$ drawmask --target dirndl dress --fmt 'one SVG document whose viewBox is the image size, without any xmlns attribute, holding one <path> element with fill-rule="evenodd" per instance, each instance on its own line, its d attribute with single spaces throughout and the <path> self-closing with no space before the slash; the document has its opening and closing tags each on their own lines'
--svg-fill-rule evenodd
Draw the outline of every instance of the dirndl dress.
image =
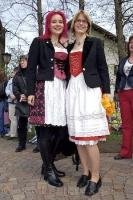
<svg viewBox="0 0 133 200">
<path fill-rule="evenodd" d="M 30 108 L 29 123 L 36 126 L 46 126 L 50 125 L 55 126 L 65 126 L 66 124 L 66 111 L 65 107 L 66 101 L 65 102 L 66 92 L 66 80 L 65 82 L 66 77 L 63 66 L 65 61 L 66 61 L 68 55 L 66 49 L 62 47 L 63 48 L 54 47 L 55 48 L 54 63 L 54 80 L 52 81 L 38 81 L 36 82 L 35 95 L 35 101 L 34 106 L 31 106 Z"/>
<path fill-rule="evenodd" d="M 87 86 L 85 82 L 84 77 L 82 70 L 82 51 L 75 51 L 77 52 L 72 51 L 69 56 L 70 66 L 71 77 L 66 91 L 66 105 L 67 121 L 70 141 L 75 142 L 75 144 L 80 145 L 93 145 L 98 143 L 98 141 L 105 140 L 106 140 L 106 135 L 110 135 L 109 130 L 108 123 L 106 115 L 106 112 L 101 103 L 102 93 L 100 87 L 95 88 L 91 88 Z"/>
</svg>

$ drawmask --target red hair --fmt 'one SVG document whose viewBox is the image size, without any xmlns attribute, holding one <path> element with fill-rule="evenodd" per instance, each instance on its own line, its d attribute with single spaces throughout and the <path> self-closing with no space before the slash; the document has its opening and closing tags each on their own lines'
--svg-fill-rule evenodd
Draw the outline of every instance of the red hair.
<svg viewBox="0 0 133 200">
<path fill-rule="evenodd" d="M 50 39 L 51 37 L 51 33 L 50 28 L 51 18 L 55 15 L 57 14 L 61 16 L 63 19 L 64 28 L 62 34 L 61 32 L 60 38 L 65 37 L 63 38 L 67 38 L 67 25 L 65 16 L 63 12 L 59 11 L 51 11 L 47 14 L 45 24 L 45 30 L 44 34 L 39 38 L 46 39 Z"/>
</svg>

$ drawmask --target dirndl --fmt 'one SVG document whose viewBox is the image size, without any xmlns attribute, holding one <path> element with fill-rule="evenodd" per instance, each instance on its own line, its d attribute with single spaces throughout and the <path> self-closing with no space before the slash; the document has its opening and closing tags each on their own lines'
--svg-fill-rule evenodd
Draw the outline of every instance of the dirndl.
<svg viewBox="0 0 133 200">
<path fill-rule="evenodd" d="M 66 107 L 67 119 L 68 129 L 71 142 L 72 141 L 79 145 L 85 145 L 89 144 L 92 145 L 97 144 L 98 141 L 102 140 L 106 140 L 105 136 L 110 134 L 109 132 L 109 128 L 105 110 L 102 105 L 101 102 L 102 93 L 100 87 L 95 88 L 91 88 L 86 85 L 84 78 L 83 73 L 80 73 L 79 75 L 75 77 L 71 75 L 71 77 L 67 88 L 66 95 Z"/>
<path fill-rule="evenodd" d="M 55 77 L 53 81 L 37 81 L 35 91 L 35 101 L 34 106 L 31 106 L 30 108 L 29 121 L 30 124 L 38 126 L 45 126 L 49 125 L 56 126 L 65 126 L 66 124 L 66 111 L 65 106 L 66 86 L 66 82 L 65 80 L 61 80 Z"/>
</svg>

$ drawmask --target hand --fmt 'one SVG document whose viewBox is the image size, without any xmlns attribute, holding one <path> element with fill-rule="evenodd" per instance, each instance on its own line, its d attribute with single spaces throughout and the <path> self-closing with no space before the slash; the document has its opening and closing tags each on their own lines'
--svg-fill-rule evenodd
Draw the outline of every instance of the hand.
<svg viewBox="0 0 133 200">
<path fill-rule="evenodd" d="M 30 95 L 29 97 L 28 95 L 28 103 L 29 105 L 34 106 L 35 98 L 35 96 L 34 95 Z"/>
<path fill-rule="evenodd" d="M 17 99 L 16 98 L 13 94 L 9 96 L 11 97 L 10 98 L 13 100 Z"/>
<path fill-rule="evenodd" d="M 109 97 L 107 98 L 111 99 L 111 94 L 109 93 L 105 93 L 101 96 L 104 97 Z"/>
<path fill-rule="evenodd" d="M 26 102 L 27 100 L 27 98 L 25 94 L 21 94 L 20 97 L 20 102 Z"/>
</svg>

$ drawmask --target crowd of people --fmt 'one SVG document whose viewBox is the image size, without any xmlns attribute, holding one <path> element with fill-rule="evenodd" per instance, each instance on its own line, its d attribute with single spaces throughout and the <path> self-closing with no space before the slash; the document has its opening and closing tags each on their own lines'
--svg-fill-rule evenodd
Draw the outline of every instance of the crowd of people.
<svg viewBox="0 0 133 200">
<path fill-rule="evenodd" d="M 45 24 L 45 31 L 43 35 L 34 39 L 29 50 L 28 56 L 22 55 L 19 60 L 19 66 L 15 68 L 9 81 L 5 81 L 5 95 L 0 98 L 0 133 L 2 137 L 7 132 L 4 129 L 4 111 L 6 106 L 5 102 L 8 102 L 8 108 L 10 123 L 10 129 L 7 135 L 11 138 L 18 136 L 18 145 L 14 151 L 20 152 L 26 149 L 27 133 L 27 129 L 28 123 L 35 127 L 37 138 L 37 149 L 39 149 L 42 161 L 42 168 L 41 173 L 46 181 L 51 185 L 57 187 L 64 186 L 61 177 L 65 177 L 65 172 L 57 169 L 54 163 L 57 154 L 61 152 L 66 155 L 70 155 L 76 152 L 80 159 L 83 171 L 77 182 L 77 187 L 81 188 L 86 186 L 84 195 L 91 196 L 98 192 L 102 184 L 102 179 L 100 175 L 100 153 L 97 145 L 99 141 L 106 141 L 106 136 L 110 134 L 106 112 L 101 100 L 103 96 L 110 98 L 110 83 L 109 74 L 103 47 L 101 40 L 95 37 L 90 36 L 91 28 L 91 20 L 89 15 L 84 11 L 80 11 L 73 17 L 70 30 L 73 37 L 73 42 L 69 43 L 68 36 L 67 24 L 65 16 L 62 11 L 52 11 L 47 14 Z M 132 128 L 133 114 L 133 102 L 132 98 L 133 88 L 133 36 L 130 36 L 128 46 L 128 56 L 121 61 L 118 68 L 116 83 L 115 95 L 119 95 L 122 123 L 123 138 L 121 151 L 114 159 L 132 158 L 132 146 L 133 132 Z"/>
</svg>

